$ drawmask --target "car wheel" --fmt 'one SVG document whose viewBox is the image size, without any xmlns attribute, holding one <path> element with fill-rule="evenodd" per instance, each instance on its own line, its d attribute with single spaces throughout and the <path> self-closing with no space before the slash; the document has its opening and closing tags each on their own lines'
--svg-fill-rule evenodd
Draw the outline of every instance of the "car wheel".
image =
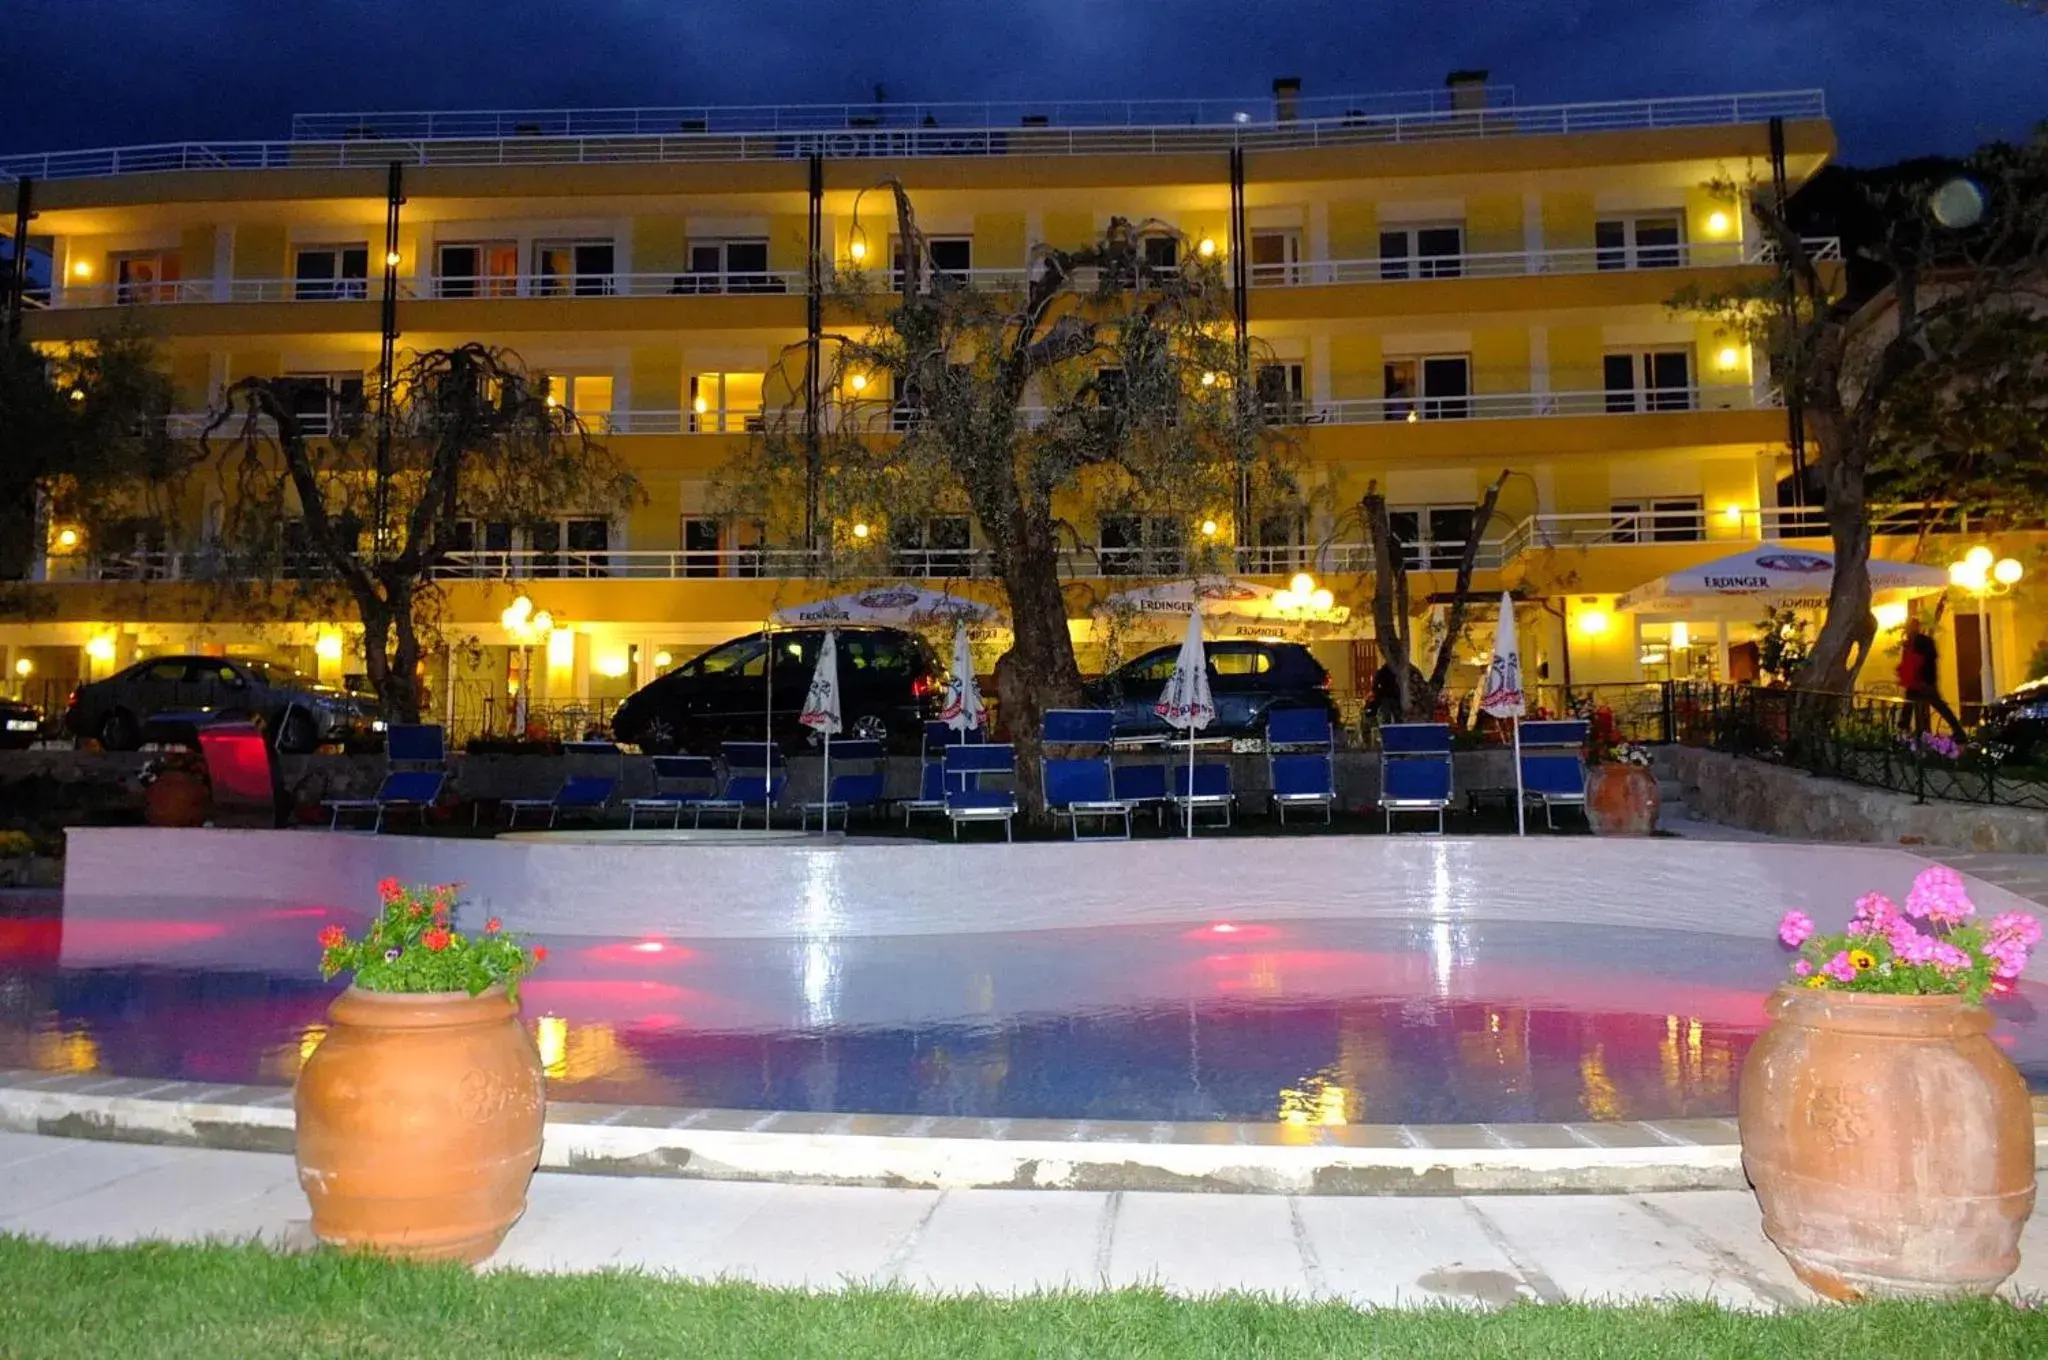
<svg viewBox="0 0 2048 1360">
<path fill-rule="evenodd" d="M 680 745 L 674 726 L 665 718 L 656 717 L 649 721 L 639 735 L 636 743 L 645 754 L 666 756 L 678 753 Z"/>
<path fill-rule="evenodd" d="M 318 731 L 311 717 L 301 710 L 294 708 L 287 711 L 278 727 L 276 745 L 281 752 L 292 754 L 310 754 L 318 747 Z"/>
<path fill-rule="evenodd" d="M 135 750 L 140 744 L 140 731 L 136 720 L 123 710 L 115 710 L 103 720 L 98 735 L 101 746 L 107 751 L 122 752 Z"/>
<path fill-rule="evenodd" d="M 849 731 L 849 736 L 854 739 L 875 741 L 886 743 L 890 736 L 887 721 L 881 715 L 869 714 L 855 719 Z"/>
</svg>

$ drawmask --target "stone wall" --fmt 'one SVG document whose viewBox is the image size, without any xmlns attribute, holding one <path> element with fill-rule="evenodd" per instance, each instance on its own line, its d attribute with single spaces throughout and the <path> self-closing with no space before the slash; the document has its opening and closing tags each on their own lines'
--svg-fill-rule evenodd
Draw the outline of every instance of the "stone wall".
<svg viewBox="0 0 2048 1360">
<path fill-rule="evenodd" d="M 1668 749 L 1683 804 L 1695 818 L 1805 841 L 1931 846 L 1993 852 L 2048 854 L 2048 812 L 1933 800 L 1919 804 L 1910 796 L 1817 776 L 1761 761 L 1686 747 Z"/>
</svg>

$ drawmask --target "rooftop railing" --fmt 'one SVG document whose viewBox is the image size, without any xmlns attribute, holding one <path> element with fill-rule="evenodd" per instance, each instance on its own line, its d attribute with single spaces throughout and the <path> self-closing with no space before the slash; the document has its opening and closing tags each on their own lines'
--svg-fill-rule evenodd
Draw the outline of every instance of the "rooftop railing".
<svg viewBox="0 0 2048 1360">
<path fill-rule="evenodd" d="M 0 158 L 0 179 L 59 179 L 195 171 L 381 168 L 392 162 L 436 167 L 795 160 L 814 155 L 837 159 L 1022 156 L 1123 156 L 1205 152 L 1229 149 L 1276 150 L 1751 124 L 1825 118 L 1825 100 L 1819 89 L 1608 102 L 1378 112 L 1364 105 L 1327 113 L 1317 100 L 1314 116 L 1282 120 L 1269 110 L 1258 121 L 1207 103 L 1192 106 L 1202 117 L 1155 122 L 1118 120 L 1053 124 L 1048 114 L 1020 112 L 1015 124 L 992 122 L 994 111 L 951 126 L 939 120 L 937 106 L 903 106 L 909 121 L 899 121 L 897 107 L 850 113 L 847 106 L 797 106 L 820 111 L 800 118 L 793 110 L 714 119 L 712 111 L 617 111 L 621 124 L 605 122 L 601 131 L 550 131 L 547 120 L 517 120 L 506 130 L 502 114 L 390 115 L 395 130 L 439 117 L 423 131 L 385 133 L 374 115 L 323 136 L 276 141 L 202 141 L 32 154 Z M 680 113 L 671 129 L 654 129 L 641 113 Z"/>
</svg>

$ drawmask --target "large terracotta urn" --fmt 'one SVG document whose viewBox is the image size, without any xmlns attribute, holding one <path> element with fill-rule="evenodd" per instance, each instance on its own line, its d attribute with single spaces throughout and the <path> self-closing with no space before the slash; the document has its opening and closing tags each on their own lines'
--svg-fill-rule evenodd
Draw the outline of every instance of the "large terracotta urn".
<svg viewBox="0 0 2048 1360">
<path fill-rule="evenodd" d="M 540 1156 L 545 1105 L 543 1072 L 535 1046 L 518 1019 L 518 1007 L 499 986 L 473 997 L 461 992 L 410 994 L 370 992 L 351 987 L 329 1007 L 329 1031 L 300 1071 L 295 1094 L 298 1175 L 312 1208 L 312 1229 L 321 1240 L 339 1246 L 426 1260 L 481 1261 L 492 1253 L 524 1210 L 528 1185 Z"/>
<path fill-rule="evenodd" d="M 1655 832 L 1661 804 L 1661 797 L 1655 775 L 1648 767 L 1619 763 L 1595 764 L 1588 772 L 1586 810 L 1589 823 L 1596 834 L 1606 836 L 1649 836 Z"/>
<path fill-rule="evenodd" d="M 1991 1015 L 1955 996 L 1894 996 L 1786 986 L 1767 1003 L 1772 1025 L 1750 1050 L 1741 1074 L 1739 1119 L 1744 1165 L 1762 1207 L 1765 1232 L 1804 1282 L 1832 1300 L 1988 1294 L 2016 1270 L 2020 1235 L 2035 1201 L 2033 1117 L 2024 1080 L 1988 1035 Z"/>
<path fill-rule="evenodd" d="M 144 820 L 147 825 L 158 827 L 198 827 L 204 825 L 210 806 L 210 786 L 205 776 L 195 771 L 179 768 L 162 770 L 144 789 Z"/>
</svg>

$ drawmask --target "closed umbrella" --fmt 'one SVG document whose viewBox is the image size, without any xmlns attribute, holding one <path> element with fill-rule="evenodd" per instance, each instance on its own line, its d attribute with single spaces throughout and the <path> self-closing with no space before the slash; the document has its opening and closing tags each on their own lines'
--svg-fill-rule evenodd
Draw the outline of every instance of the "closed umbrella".
<svg viewBox="0 0 2048 1360">
<path fill-rule="evenodd" d="M 830 737 L 843 728 L 836 651 L 836 629 L 825 632 L 808 693 L 799 718 L 800 723 L 823 735 L 823 756 L 821 800 L 821 828 L 829 831 L 830 775 Z"/>
<path fill-rule="evenodd" d="M 1191 838 L 1193 826 L 1194 748 L 1196 731 L 1210 725 L 1216 714 L 1206 663 L 1200 609 L 1190 611 L 1188 626 L 1175 666 L 1155 710 L 1171 727 L 1186 729 L 1188 737 L 1188 797 L 1184 802 L 1186 817 L 1186 835 Z"/>
<path fill-rule="evenodd" d="M 939 717 L 953 730 L 963 733 L 981 728 L 987 710 L 975 675 L 967 628 L 964 620 L 956 625 L 950 672 Z"/>
<path fill-rule="evenodd" d="M 1499 618 L 1493 650 L 1481 691 L 1480 710 L 1488 715 L 1510 719 L 1513 737 L 1518 835 L 1525 834 L 1525 815 L 1519 741 L 1519 720 L 1526 709 L 1512 596 L 1504 590 L 1501 598 Z"/>
</svg>

